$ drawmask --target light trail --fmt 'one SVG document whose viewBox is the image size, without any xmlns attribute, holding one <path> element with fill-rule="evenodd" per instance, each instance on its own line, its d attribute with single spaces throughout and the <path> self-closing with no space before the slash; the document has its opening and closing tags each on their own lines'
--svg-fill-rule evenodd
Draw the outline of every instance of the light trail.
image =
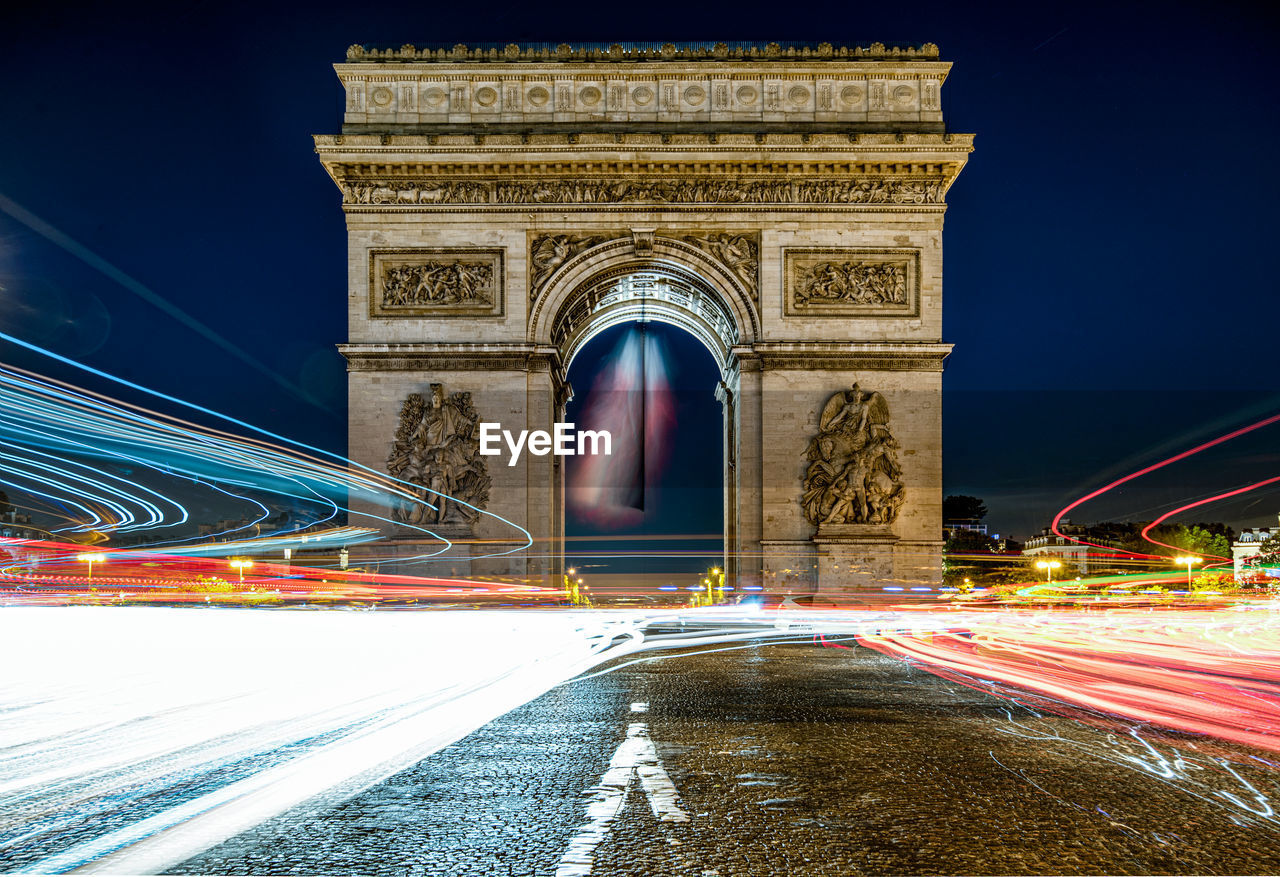
<svg viewBox="0 0 1280 877">
<path fill-rule="evenodd" d="M 0 606 L 100 605 L 104 602 L 141 602 L 149 605 L 205 602 L 236 606 L 365 603 L 467 603 L 478 606 L 503 601 L 545 605 L 563 600 L 561 590 L 507 581 L 485 581 L 331 569 L 321 566 L 255 561 L 239 567 L 217 556 L 188 556 L 135 549 L 93 549 L 62 542 L 0 539 Z M 315 535 L 321 539 L 347 536 L 346 529 Z M 266 538 L 252 545 L 274 541 Z"/>
<path fill-rule="evenodd" d="M 933 628 L 922 635 L 908 630 L 862 636 L 859 641 L 880 651 L 911 660 L 937 674 L 988 691 L 978 680 L 1009 686 L 1025 699 L 1051 710 L 1068 704 L 1141 723 L 1222 739 L 1268 751 L 1280 752 L 1280 617 L 1269 607 L 1257 614 L 1228 610 L 1191 610 L 1080 612 L 996 612 L 971 617 L 969 624 L 940 632 Z"/>
<path fill-rule="evenodd" d="M 23 505 L 63 518 L 62 530 L 90 534 L 157 531 L 151 547 L 195 541 L 166 533 L 192 517 L 187 504 L 159 486 L 167 481 L 237 499 L 249 509 L 238 529 L 255 532 L 271 515 L 270 503 L 310 508 L 304 520 L 293 521 L 275 536 L 329 522 L 343 514 L 417 533 L 432 543 L 425 552 L 400 562 L 424 561 L 447 552 L 453 543 L 428 528 L 391 520 L 390 510 L 397 505 L 419 503 L 432 508 L 437 493 L 422 485 L 410 484 L 342 458 L 118 378 L 0 333 L 0 339 L 124 386 L 213 417 L 256 434 L 251 439 L 166 415 L 10 366 L 0 365 L 0 438 L 6 449 L 0 456 L 0 481 L 31 499 Z M 495 555 L 520 552 L 534 543 L 529 533 L 521 526 L 489 511 L 476 510 L 515 532 Z M 234 527 L 219 536 L 239 532 Z"/>
<path fill-rule="evenodd" d="M 1141 536 L 1149 542 L 1178 551 L 1183 550 L 1179 547 L 1160 542 L 1150 537 L 1150 530 L 1174 516 L 1200 506 L 1216 502 L 1256 490 L 1273 484 L 1280 483 L 1280 476 L 1276 476 L 1239 488 L 1224 492 L 1183 505 L 1169 511 L 1154 520 L 1141 531 Z M 1205 556 L 1230 562 L 1233 558 L 1209 554 Z"/>
<path fill-rule="evenodd" d="M 380 781 L 582 671 L 635 648 L 643 639 L 632 615 L 608 613 L 266 613 L 247 610 L 211 612 L 152 609 L 26 609 L 0 614 L 0 664 L 29 668 L 0 682 L 0 842 L 7 863 L 14 873 L 62 873 L 76 869 L 132 874 L 157 872 L 303 801 L 322 795 L 340 798 Z"/>
<path fill-rule="evenodd" d="M 1062 519 L 1074 509 L 1124 484 L 1234 439 L 1280 422 L 1280 413 L 1254 422 L 1199 444 L 1191 448 L 1147 466 L 1113 481 L 1073 501 L 1056 514 L 1051 524 L 1051 530 L 1055 535 L 1075 543 L 1114 552 L 1114 546 L 1106 546 L 1084 540 L 1062 533 L 1059 528 Z M 1134 552 L 1132 556 L 1165 561 L 1166 557 L 1161 555 L 1141 554 Z M 1144 531 L 1143 538 L 1154 544 L 1181 550 L 1149 539 Z M 1251 486 L 1246 490 L 1251 490 L 1273 482 L 1269 480 Z M 1226 495 L 1236 495 L 1247 491 L 1243 490 Z"/>
<path fill-rule="evenodd" d="M 1276 763 L 1237 751 L 1215 756 L 1216 740 L 1274 752 L 1280 723 L 1280 616 L 1270 609 L 1036 614 L 994 607 L 985 610 L 763 611 L 746 606 L 672 612 L 610 611 L 502 612 L 277 612 L 146 609 L 23 609 L 0 612 L 0 665 L 24 669 L 0 680 L 0 850 L 15 873 L 156 873 L 295 806 L 331 807 L 554 687 L 642 660 L 675 659 L 682 650 L 730 650 L 762 642 L 809 642 L 839 649 L 852 639 L 1009 702 L 1009 720 L 996 730 L 1128 767 L 1218 804 L 1243 819 L 1277 824 L 1271 801 L 1248 771 L 1275 772 Z M 1073 733 L 1071 723 L 1045 724 L 1035 710 L 1081 717 L 1112 732 L 1111 743 Z M 1158 741 L 1160 727 L 1195 732 L 1194 757 Z"/>
</svg>

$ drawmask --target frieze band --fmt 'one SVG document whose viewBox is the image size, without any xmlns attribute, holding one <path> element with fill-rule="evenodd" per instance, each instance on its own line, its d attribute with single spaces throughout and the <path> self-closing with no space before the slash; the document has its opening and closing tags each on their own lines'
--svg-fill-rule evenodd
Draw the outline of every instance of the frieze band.
<svg viewBox="0 0 1280 877">
<path fill-rule="evenodd" d="M 653 181 L 619 180 L 572 180 L 461 182 L 342 181 L 343 204 L 389 207 L 465 204 L 621 204 L 625 203 L 754 204 L 882 204 L 931 205 L 943 203 L 943 183 L 937 180 L 787 181 L 741 181 L 716 178 L 682 179 Z"/>
</svg>

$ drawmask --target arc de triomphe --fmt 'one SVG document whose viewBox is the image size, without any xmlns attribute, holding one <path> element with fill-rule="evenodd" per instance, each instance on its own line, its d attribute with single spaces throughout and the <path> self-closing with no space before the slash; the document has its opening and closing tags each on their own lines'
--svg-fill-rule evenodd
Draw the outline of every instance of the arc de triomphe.
<svg viewBox="0 0 1280 877">
<path fill-rule="evenodd" d="M 469 423 L 491 420 L 510 430 L 553 430 L 568 398 L 566 368 L 585 342 L 606 327 L 641 318 L 682 326 L 706 344 L 723 372 L 718 394 L 725 414 L 725 563 L 732 580 L 797 592 L 938 581 L 941 576 L 941 369 L 951 346 L 942 342 L 942 232 L 946 192 L 966 162 L 974 137 L 946 132 L 940 94 L 949 69 L 934 47 L 709 45 L 588 45 L 370 49 L 354 45 L 336 69 L 347 96 L 342 134 L 316 136 L 316 152 L 342 193 L 348 229 L 349 389 L 349 454 L 355 461 L 455 495 L 489 515 L 456 503 L 437 512 L 395 512 L 454 541 L 454 563 L 435 570 L 559 581 L 564 547 L 564 481 L 560 457 L 524 454 L 514 467 L 495 457 L 477 457 Z M 527 528 L 535 543 L 527 550 L 476 560 L 521 544 L 503 518 Z"/>
</svg>

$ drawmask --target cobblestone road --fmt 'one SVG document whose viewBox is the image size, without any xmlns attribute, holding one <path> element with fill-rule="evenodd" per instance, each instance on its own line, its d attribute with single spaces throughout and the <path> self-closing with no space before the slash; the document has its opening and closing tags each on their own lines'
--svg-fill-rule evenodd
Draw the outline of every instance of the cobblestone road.
<svg viewBox="0 0 1280 877">
<path fill-rule="evenodd" d="M 296 809 L 187 861 L 172 873 L 517 875 L 554 874 L 650 875 L 1023 874 L 1258 874 L 1280 872 L 1280 823 L 1269 815 L 1270 802 L 1280 797 L 1279 773 L 1258 761 L 1266 755 L 1169 736 L 1135 735 L 1048 716 L 946 681 L 865 649 L 849 650 L 794 644 L 662 656 L 559 688 L 394 777 L 346 801 Z M 606 772 L 622 763 L 629 728 L 638 743 L 654 742 L 660 769 L 638 754 L 611 776 L 630 778 L 625 797 L 610 793 Z M 660 786 L 663 768 L 679 795 L 655 811 L 644 788 Z"/>
</svg>

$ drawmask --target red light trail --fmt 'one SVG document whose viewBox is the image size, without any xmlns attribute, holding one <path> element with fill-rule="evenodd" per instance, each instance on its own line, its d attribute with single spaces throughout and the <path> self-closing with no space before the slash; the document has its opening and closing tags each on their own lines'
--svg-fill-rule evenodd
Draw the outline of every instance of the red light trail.
<svg viewBox="0 0 1280 877">
<path fill-rule="evenodd" d="M 1110 491 L 1119 486 L 1236 438 L 1273 424 L 1280 423 L 1280 413 L 1222 435 L 1124 476 L 1075 500 L 1057 513 L 1051 524 L 1051 530 L 1057 536 L 1078 544 L 1110 551 L 1117 550 L 1112 546 L 1106 546 L 1073 537 L 1063 533 L 1059 528 L 1062 519 L 1075 508 Z M 1269 479 L 1244 489 L 1192 504 L 1167 514 L 1162 520 L 1180 511 L 1218 499 L 1236 495 L 1272 483 L 1280 479 Z M 1164 560 L 1162 555 L 1131 553 L 1135 557 Z M 1143 537 L 1153 544 L 1178 549 L 1147 538 L 1148 527 L 1143 533 Z"/>
</svg>

